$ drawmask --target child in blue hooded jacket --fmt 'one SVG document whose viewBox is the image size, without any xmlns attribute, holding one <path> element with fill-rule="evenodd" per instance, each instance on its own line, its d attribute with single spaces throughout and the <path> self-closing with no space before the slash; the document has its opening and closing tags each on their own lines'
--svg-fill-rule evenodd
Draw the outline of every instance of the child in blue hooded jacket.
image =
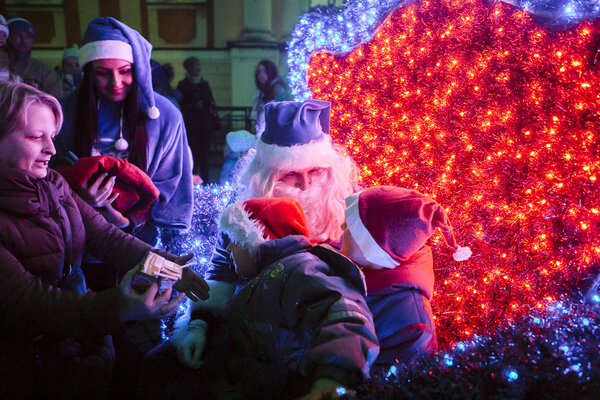
<svg viewBox="0 0 600 400">
<path fill-rule="evenodd" d="M 370 366 L 377 356 L 379 348 L 371 314 L 364 300 L 365 290 L 362 274 L 352 262 L 338 253 L 321 246 L 313 246 L 309 240 L 304 214 L 300 205 L 296 200 L 285 198 L 256 198 L 230 205 L 225 211 L 221 221 L 221 229 L 231 240 L 227 250 L 232 253 L 237 274 L 251 279 L 234 294 L 226 316 L 233 345 L 234 362 L 246 396 L 265 398 L 285 398 L 303 395 L 308 399 L 330 394 L 342 388 L 358 386 L 369 376 Z"/>
</svg>

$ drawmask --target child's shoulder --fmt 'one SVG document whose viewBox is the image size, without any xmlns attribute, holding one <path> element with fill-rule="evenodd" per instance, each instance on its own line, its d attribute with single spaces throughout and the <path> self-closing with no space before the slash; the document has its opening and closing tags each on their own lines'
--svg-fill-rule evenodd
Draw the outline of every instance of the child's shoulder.
<svg viewBox="0 0 600 400">
<path fill-rule="evenodd" d="M 321 244 L 308 249 L 309 252 L 327 264 L 336 275 L 343 277 L 352 283 L 356 287 L 366 292 L 364 280 L 364 276 L 360 268 L 348 258 L 337 251 L 336 249 L 329 245 L 325 244 Z"/>
</svg>

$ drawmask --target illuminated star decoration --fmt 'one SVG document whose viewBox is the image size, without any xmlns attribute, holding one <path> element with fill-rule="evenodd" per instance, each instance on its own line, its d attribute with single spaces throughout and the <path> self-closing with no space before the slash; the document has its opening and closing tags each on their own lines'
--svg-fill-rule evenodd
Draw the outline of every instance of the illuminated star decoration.
<svg viewBox="0 0 600 400">
<path fill-rule="evenodd" d="M 433 238 L 436 279 L 433 307 L 442 348 L 477 334 L 488 334 L 534 310 L 543 310 L 561 294 L 576 289 L 589 274 L 597 273 L 600 250 L 600 192 L 597 186 L 600 163 L 598 76 L 596 65 L 598 25 L 584 20 L 564 31 L 542 27 L 530 13 L 507 3 L 478 0 L 432 0 L 407 3 L 393 11 L 367 43 L 361 44 L 345 55 L 314 51 L 306 74 L 313 98 L 332 101 L 331 135 L 358 163 L 365 186 L 389 184 L 417 190 L 435 199 L 447 209 L 460 244 L 470 246 L 475 256 L 462 263 L 455 262 L 438 235 Z"/>
</svg>

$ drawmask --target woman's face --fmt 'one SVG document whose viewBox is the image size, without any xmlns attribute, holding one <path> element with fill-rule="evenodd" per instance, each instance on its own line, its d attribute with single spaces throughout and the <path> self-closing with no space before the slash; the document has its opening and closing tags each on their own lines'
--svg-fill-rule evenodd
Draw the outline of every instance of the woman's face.
<svg viewBox="0 0 600 400">
<path fill-rule="evenodd" d="M 130 92 L 133 79 L 133 68 L 131 63 L 127 61 L 119 59 L 101 59 L 92 62 L 94 75 L 93 76 L 94 81 L 97 92 L 106 100 L 114 102 L 123 102 Z"/>
<path fill-rule="evenodd" d="M 0 139 L 0 161 L 13 168 L 18 168 L 29 172 L 38 178 L 42 178 L 46 177 L 48 169 L 48 163 L 50 159 L 56 152 L 52 139 L 55 135 L 56 128 L 54 115 L 50 108 L 44 105 L 36 104 L 29 105 L 26 115 L 27 119 L 27 126 L 10 132 Z"/>
<path fill-rule="evenodd" d="M 266 69 L 264 66 L 265 65 L 260 64 L 257 68 L 257 76 L 258 82 L 262 85 L 266 83 L 268 79 L 268 77 Z"/>
<path fill-rule="evenodd" d="M 10 35 L 8 39 L 9 45 L 19 53 L 26 54 L 30 52 L 34 42 L 34 36 L 30 33 L 24 31 L 20 31 Z"/>
</svg>

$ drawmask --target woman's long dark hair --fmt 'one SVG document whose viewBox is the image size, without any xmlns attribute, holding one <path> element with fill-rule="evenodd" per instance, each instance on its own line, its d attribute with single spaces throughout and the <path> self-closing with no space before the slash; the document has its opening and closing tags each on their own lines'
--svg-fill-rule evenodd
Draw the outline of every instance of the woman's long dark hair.
<svg viewBox="0 0 600 400">
<path fill-rule="evenodd" d="M 84 68 L 84 75 L 79 90 L 77 101 L 77 111 L 73 125 L 74 151 L 78 157 L 85 157 L 90 156 L 92 148 L 98 136 L 98 116 L 97 103 L 98 99 L 93 78 L 94 73 L 91 61 Z M 130 151 L 128 161 L 145 171 L 147 159 L 146 149 L 148 140 L 146 125 L 148 119 L 143 106 L 139 100 L 141 96 L 135 77 L 135 68 L 133 72 L 134 76 L 130 92 L 123 102 L 123 119 L 124 131 L 128 133 L 134 132 L 133 136 L 129 133 Z"/>
<path fill-rule="evenodd" d="M 267 102 L 274 99 L 274 87 L 273 82 L 278 76 L 278 70 L 276 64 L 269 60 L 261 60 L 258 65 L 255 72 L 255 80 L 256 86 L 263 94 L 263 101 Z M 262 65 L 265 69 L 267 74 L 267 81 L 261 85 L 258 79 L 258 66 Z"/>
</svg>

